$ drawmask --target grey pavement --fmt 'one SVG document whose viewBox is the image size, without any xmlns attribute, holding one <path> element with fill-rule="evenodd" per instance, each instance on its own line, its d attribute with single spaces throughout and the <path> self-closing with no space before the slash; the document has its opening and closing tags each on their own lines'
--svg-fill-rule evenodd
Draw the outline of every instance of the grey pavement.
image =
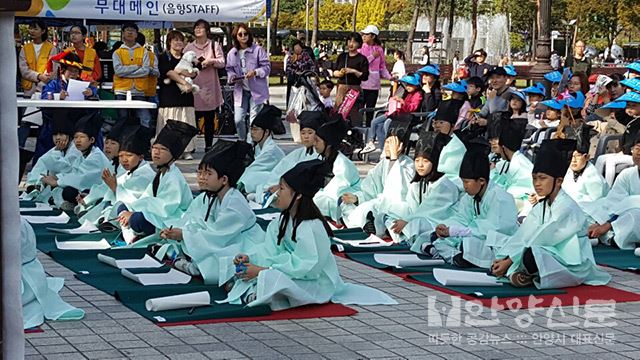
<svg viewBox="0 0 640 360">
<path fill-rule="evenodd" d="M 392 306 L 352 306 L 359 314 L 348 317 L 228 323 L 167 327 L 159 327 L 130 310 L 110 296 L 74 278 L 73 273 L 40 252 L 38 256 L 50 276 L 64 277 L 66 283 L 61 294 L 66 301 L 85 310 L 87 314 L 83 321 L 65 322 L 47 322 L 41 327 L 45 332 L 26 335 L 26 359 L 190 359 L 418 359 L 511 359 L 515 358 L 556 359 L 640 359 L 640 302 L 614 304 L 609 306 L 591 305 L 495 311 L 441 292 L 405 281 L 399 277 L 338 257 L 337 262 L 344 281 L 375 287 L 392 295 L 400 304 Z M 640 275 L 606 268 L 613 277 L 611 287 L 640 293 Z M 178 162 L 191 184 L 195 186 L 195 168 L 203 153 L 200 149 L 195 160 Z M 277 141 L 287 153 L 297 146 L 286 135 Z M 356 162 L 363 176 L 374 165 Z M 200 137 L 198 149 L 204 148 Z"/>
</svg>

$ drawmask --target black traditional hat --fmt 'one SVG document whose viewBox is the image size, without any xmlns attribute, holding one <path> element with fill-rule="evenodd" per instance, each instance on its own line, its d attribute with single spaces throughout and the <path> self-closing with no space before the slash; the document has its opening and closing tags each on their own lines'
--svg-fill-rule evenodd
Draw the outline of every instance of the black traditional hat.
<svg viewBox="0 0 640 360">
<path fill-rule="evenodd" d="M 440 103 L 438 106 L 434 119 L 434 121 L 440 120 L 441 121 L 445 121 L 451 124 L 452 126 L 455 125 L 458 119 L 459 115 L 460 108 L 459 103 L 451 100 L 447 100 Z"/>
<path fill-rule="evenodd" d="M 488 139 L 495 139 L 500 138 L 501 128 L 502 124 L 506 121 L 510 120 L 511 116 L 510 112 L 504 111 L 495 112 L 491 113 L 488 119 L 487 126 L 487 135 Z"/>
<path fill-rule="evenodd" d="M 174 159 L 176 159 L 180 157 L 193 137 L 197 134 L 198 130 L 193 126 L 186 123 L 174 120 L 167 120 L 167 123 L 157 136 L 154 144 L 159 144 L 168 148 Z"/>
<path fill-rule="evenodd" d="M 523 118 L 509 119 L 502 117 L 501 120 L 499 142 L 499 144 L 513 151 L 517 151 L 521 148 L 522 144 L 525 134 L 526 130 L 527 120 Z"/>
<path fill-rule="evenodd" d="M 312 160 L 299 163 L 294 167 L 282 176 L 284 180 L 295 192 L 306 196 L 313 197 L 325 184 L 325 178 L 327 174 L 327 169 L 326 164 L 324 161 L 317 159 Z"/>
<path fill-rule="evenodd" d="M 300 129 L 309 128 L 317 131 L 322 124 L 326 122 L 326 116 L 324 112 L 320 111 L 302 111 L 298 116 L 298 121 L 300 125 Z"/>
<path fill-rule="evenodd" d="M 218 140 L 204 156 L 200 162 L 200 166 L 206 166 L 216 170 L 219 176 L 227 176 L 232 187 L 235 186 L 248 165 L 253 161 L 253 153 L 251 145 L 243 141 L 232 141 Z"/>
<path fill-rule="evenodd" d="M 593 133 L 595 133 L 594 129 L 591 125 L 583 124 L 580 131 L 577 134 L 577 144 L 576 149 L 579 153 L 584 154 L 588 154 L 591 146 L 591 138 Z"/>
<path fill-rule="evenodd" d="M 89 137 L 97 138 L 102 125 L 102 120 L 98 117 L 97 113 L 91 113 L 83 116 L 76 121 L 75 128 L 75 133 L 81 132 L 85 134 Z"/>
<path fill-rule="evenodd" d="M 552 140 L 544 140 L 541 145 L 535 159 L 532 173 L 543 173 L 555 178 L 564 177 L 570 165 L 573 153 L 576 149 L 576 140 L 562 139 L 554 139 Z"/>
<path fill-rule="evenodd" d="M 335 147 L 341 144 L 342 140 L 344 139 L 347 134 L 348 129 L 347 125 L 345 121 L 342 117 L 338 115 L 339 116 L 331 116 L 327 122 L 320 126 L 316 132 L 316 136 L 320 137 L 327 144 Z"/>
<path fill-rule="evenodd" d="M 259 127 L 266 130 L 270 130 L 275 133 L 282 127 L 282 111 L 275 106 L 271 105 L 264 105 L 261 110 L 260 110 L 251 124 L 251 126 Z"/>
<path fill-rule="evenodd" d="M 420 133 L 420 136 L 416 144 L 414 157 L 425 157 L 433 163 L 435 168 L 437 168 L 438 161 L 442 150 L 452 138 L 439 132 L 427 131 Z"/>
<path fill-rule="evenodd" d="M 390 123 L 389 128 L 387 132 L 387 137 L 392 136 L 397 136 L 400 141 L 404 144 L 408 142 L 411 134 L 412 122 L 413 117 L 410 115 L 406 115 L 393 118 Z"/>
<path fill-rule="evenodd" d="M 53 109 L 52 114 L 52 134 L 65 134 L 73 138 L 74 130 L 75 126 L 73 121 L 69 117 L 69 110 L 62 108 L 57 109 Z"/>
<path fill-rule="evenodd" d="M 467 150 L 463 158 L 460 168 L 459 177 L 463 179 L 473 179 L 477 180 L 482 178 L 488 181 L 489 179 L 490 167 L 488 155 L 489 153 L 489 147 L 484 144 L 478 143 L 472 143 L 467 146 Z"/>
<path fill-rule="evenodd" d="M 121 130 L 121 134 L 118 139 L 120 143 L 120 151 L 124 151 L 140 155 L 146 154 L 149 148 L 150 144 L 147 139 L 145 129 L 139 126 L 129 126 Z M 110 135 L 114 132 L 113 127 Z M 120 132 L 120 130 L 116 130 L 116 132 Z"/>
</svg>

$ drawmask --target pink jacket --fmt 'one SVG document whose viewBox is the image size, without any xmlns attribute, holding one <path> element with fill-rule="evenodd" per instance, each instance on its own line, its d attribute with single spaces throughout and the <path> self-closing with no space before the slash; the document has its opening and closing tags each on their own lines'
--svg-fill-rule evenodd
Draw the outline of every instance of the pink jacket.
<svg viewBox="0 0 640 360">
<path fill-rule="evenodd" d="M 219 107 L 223 104 L 223 100 L 220 82 L 217 69 L 225 68 L 225 57 L 221 45 L 217 42 L 214 43 L 215 53 L 210 39 L 204 44 L 199 46 L 195 41 L 190 43 L 184 48 L 183 52 L 192 51 L 196 52 L 196 58 L 205 57 L 203 68 L 193 82 L 200 86 L 200 92 L 194 95 L 194 103 L 196 111 L 210 111 Z"/>
<path fill-rule="evenodd" d="M 385 53 L 383 48 L 378 45 L 373 45 L 363 44 L 361 48 L 357 51 L 368 59 L 369 63 L 369 78 L 361 83 L 361 88 L 369 90 L 379 90 L 381 86 L 380 78 L 391 79 L 391 75 L 387 69 L 384 55 Z M 377 58 L 372 55 L 374 51 L 378 51 L 380 55 Z"/>
</svg>

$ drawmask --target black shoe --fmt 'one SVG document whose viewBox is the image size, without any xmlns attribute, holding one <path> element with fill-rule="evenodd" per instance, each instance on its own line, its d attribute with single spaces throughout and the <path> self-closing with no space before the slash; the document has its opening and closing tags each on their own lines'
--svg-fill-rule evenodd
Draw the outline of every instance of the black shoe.
<svg viewBox="0 0 640 360">
<path fill-rule="evenodd" d="M 437 254 L 437 252 L 434 246 L 430 244 L 424 244 L 421 249 L 422 252 L 426 255 L 433 257 Z"/>
<path fill-rule="evenodd" d="M 460 253 L 456 255 L 455 255 L 452 260 L 452 264 L 456 267 L 461 268 L 469 268 L 476 267 L 476 266 L 465 259 L 464 260 L 463 255 L 464 254 Z"/>
<path fill-rule="evenodd" d="M 376 229 L 374 224 L 373 221 L 367 221 L 363 227 L 363 231 L 367 233 L 368 234 L 374 234 L 376 233 Z"/>
</svg>

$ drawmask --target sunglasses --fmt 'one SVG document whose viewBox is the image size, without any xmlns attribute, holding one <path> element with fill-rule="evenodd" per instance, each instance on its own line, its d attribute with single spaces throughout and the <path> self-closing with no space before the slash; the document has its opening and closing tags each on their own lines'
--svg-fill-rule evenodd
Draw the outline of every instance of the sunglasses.
<svg viewBox="0 0 640 360">
<path fill-rule="evenodd" d="M 239 37 L 243 37 L 248 36 L 248 33 L 244 32 L 241 32 L 237 33 L 238 38 Z"/>
</svg>

